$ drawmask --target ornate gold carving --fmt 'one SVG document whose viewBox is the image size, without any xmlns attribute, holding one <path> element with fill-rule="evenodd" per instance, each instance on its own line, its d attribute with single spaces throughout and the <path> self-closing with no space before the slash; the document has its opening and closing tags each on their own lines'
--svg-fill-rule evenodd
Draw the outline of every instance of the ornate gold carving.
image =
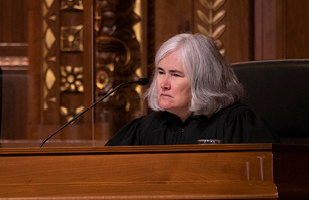
<svg viewBox="0 0 309 200">
<path fill-rule="evenodd" d="M 48 66 L 46 62 L 47 61 L 43 61 L 42 65 L 43 63 L 42 70 L 44 75 L 45 73 L 45 84 L 43 86 L 43 95 L 42 93 L 43 99 L 43 109 L 46 110 L 48 109 L 47 99 L 48 93 L 49 92 L 46 86 L 46 72 L 48 68 Z"/>
<path fill-rule="evenodd" d="M 49 57 L 48 60 L 48 61 L 55 62 L 56 62 L 56 56 L 51 56 L 53 57 Z"/>
<path fill-rule="evenodd" d="M 100 70 L 96 75 L 96 87 L 97 87 L 102 90 L 105 87 L 109 80 L 109 77 L 107 73 L 105 72 L 107 71 Z"/>
<path fill-rule="evenodd" d="M 98 37 L 99 42 L 97 43 L 97 47 L 99 52 L 114 52 L 114 64 L 116 64 L 116 66 L 123 67 L 127 66 L 131 59 L 131 52 L 127 44 L 121 40 L 117 38 L 113 37 L 109 37 L 101 36 L 102 37 Z"/>
<path fill-rule="evenodd" d="M 136 37 L 137 40 L 141 43 L 142 43 L 142 41 L 141 37 L 142 31 L 141 32 L 142 28 L 140 21 L 139 23 L 136 23 L 133 27 Z M 134 11 L 138 16 L 141 16 L 141 11 L 142 13 L 141 6 L 141 0 L 136 0 L 135 4 Z"/>
<path fill-rule="evenodd" d="M 80 26 L 71 26 L 69 27 L 65 26 L 61 27 L 61 35 L 60 39 L 61 51 L 65 51 L 74 52 L 72 51 L 82 52 L 84 51 L 83 46 L 83 25 L 78 25 Z"/>
<path fill-rule="evenodd" d="M 41 91 L 42 107 L 43 111 L 41 118 L 44 123 L 57 123 L 61 120 L 67 119 L 79 113 L 83 106 L 76 108 L 68 108 L 72 99 L 78 98 L 76 102 L 83 102 L 84 95 L 68 94 L 69 93 L 80 93 L 84 92 L 84 68 L 80 65 L 84 62 L 82 53 L 75 53 L 84 51 L 83 38 L 84 24 L 84 16 L 82 12 L 84 9 L 83 0 L 61 0 L 57 1 L 53 0 L 41 0 L 42 18 L 42 31 L 43 35 L 42 44 L 42 68 L 40 69 Z M 89 11 L 91 5 L 89 3 Z M 51 120 L 50 116 L 54 117 Z M 59 113 L 59 108 L 61 113 Z"/>
<path fill-rule="evenodd" d="M 48 7 L 47 9 L 46 4 L 42 3 L 42 14 L 44 18 L 46 16 L 48 12 Z M 44 27 L 43 30 L 45 30 Z"/>
<path fill-rule="evenodd" d="M 60 106 L 60 114 L 65 117 L 67 122 L 68 122 L 73 119 L 73 118 L 84 110 L 84 106 L 83 105 L 76 108 L 69 108 L 64 106 Z"/>
<path fill-rule="evenodd" d="M 95 98 L 99 99 L 116 86 L 123 82 L 135 81 L 142 75 L 137 73 L 140 68 L 141 58 L 141 41 L 142 31 L 140 22 L 141 0 L 128 0 L 124 1 L 106 0 L 96 0 L 95 5 L 95 29 L 96 33 L 95 44 L 95 71 L 96 83 Z M 138 98 L 138 94 L 135 85 L 126 85 L 118 90 L 113 94 L 95 107 L 95 119 L 98 121 L 108 121 L 111 127 L 119 127 L 127 123 L 129 119 L 137 113 L 141 113 L 141 104 Z M 109 115 L 119 116 L 116 125 L 114 119 L 110 118 Z"/>
<path fill-rule="evenodd" d="M 44 74 L 44 82 L 42 87 L 43 107 L 43 111 L 47 111 L 50 107 L 49 101 L 55 103 L 57 99 L 51 91 L 57 79 L 53 71 L 54 70 L 52 67 L 56 61 L 56 57 L 54 52 L 53 55 L 51 52 L 53 52 L 51 49 L 55 48 L 56 37 L 54 33 L 56 31 L 54 27 L 49 25 L 57 20 L 56 15 L 52 12 L 51 11 L 54 0 L 45 0 L 42 4 L 43 24 L 42 29 L 43 27 L 44 39 L 43 45 L 42 49 L 43 51 L 42 55 L 43 57 L 42 70 L 42 74 Z"/>
<path fill-rule="evenodd" d="M 43 104 L 43 108 L 45 111 L 48 110 L 48 105 L 46 100 L 47 94 L 48 96 L 48 91 L 46 87 L 43 86 L 43 99 L 44 97 Z"/>
<path fill-rule="evenodd" d="M 50 100 L 48 101 L 55 103 L 56 103 L 57 99 L 56 97 L 52 97 L 48 99 Z"/>
<path fill-rule="evenodd" d="M 142 94 L 142 86 L 138 85 L 136 85 L 135 90 L 139 95 L 141 98 Z M 142 77 L 142 75 L 141 68 L 138 68 L 135 73 L 140 77 Z"/>
<path fill-rule="evenodd" d="M 56 17 L 57 16 L 53 15 L 49 17 L 50 20 L 55 21 L 56 21 Z"/>
<path fill-rule="evenodd" d="M 199 24 L 197 24 L 197 27 L 199 31 L 203 34 L 213 38 L 219 49 L 221 54 L 225 55 L 226 51 L 223 47 L 223 46 L 222 42 L 218 39 L 224 32 L 226 28 L 226 24 L 222 24 L 216 27 L 222 20 L 225 16 L 226 15 L 226 11 L 224 10 L 218 11 L 224 4 L 227 0 L 216 0 L 212 2 L 213 1 L 207 0 L 200 0 L 201 5 L 206 9 L 208 10 L 208 16 L 202 11 L 197 9 L 197 13 L 200 19 L 206 26 L 206 28 Z"/>
<path fill-rule="evenodd" d="M 60 9 L 63 10 L 68 10 L 72 11 L 77 10 L 84 10 L 83 4 L 82 0 L 61 0 L 61 5 Z"/>
<path fill-rule="evenodd" d="M 46 80 L 46 86 L 49 91 L 53 86 L 56 80 L 56 78 L 52 70 L 49 68 L 46 73 L 46 77 L 45 82 Z"/>
<path fill-rule="evenodd" d="M 115 95 L 115 99 L 119 107 L 124 107 L 125 111 L 128 112 L 130 111 L 130 100 L 128 95 L 124 93 L 118 93 Z"/>
<path fill-rule="evenodd" d="M 50 8 L 54 1 L 55 0 L 45 0 L 46 5 L 49 9 Z"/>
<path fill-rule="evenodd" d="M 60 82 L 60 91 L 62 92 L 66 91 L 73 92 L 84 92 L 83 77 L 83 71 L 84 71 L 83 67 L 79 66 L 77 66 L 73 67 L 69 65 L 67 66 L 61 66 L 60 69 L 61 70 L 60 77 L 61 75 Z"/>
<path fill-rule="evenodd" d="M 113 72 L 115 68 L 113 63 L 110 63 L 105 66 L 109 69 L 109 71 Z"/>
<path fill-rule="evenodd" d="M 54 43 L 56 39 L 55 36 L 50 28 L 47 28 L 45 39 L 45 42 L 48 49 L 52 48 L 51 47 Z"/>
</svg>

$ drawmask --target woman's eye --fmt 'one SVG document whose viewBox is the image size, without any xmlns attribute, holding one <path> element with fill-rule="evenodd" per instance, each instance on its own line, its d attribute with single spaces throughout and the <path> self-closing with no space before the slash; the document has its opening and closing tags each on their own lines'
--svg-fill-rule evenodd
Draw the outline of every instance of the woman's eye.
<svg viewBox="0 0 309 200">
<path fill-rule="evenodd" d="M 163 71 L 159 71 L 158 74 L 164 74 L 164 72 Z"/>
</svg>

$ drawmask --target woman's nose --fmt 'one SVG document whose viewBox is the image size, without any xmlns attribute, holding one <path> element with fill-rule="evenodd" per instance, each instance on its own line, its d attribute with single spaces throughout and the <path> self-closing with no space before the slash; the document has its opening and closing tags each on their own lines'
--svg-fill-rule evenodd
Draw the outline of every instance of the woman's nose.
<svg viewBox="0 0 309 200">
<path fill-rule="evenodd" d="M 171 85 L 170 82 L 170 78 L 167 76 L 165 76 L 162 81 L 161 84 L 161 88 L 164 89 L 170 89 Z"/>
</svg>

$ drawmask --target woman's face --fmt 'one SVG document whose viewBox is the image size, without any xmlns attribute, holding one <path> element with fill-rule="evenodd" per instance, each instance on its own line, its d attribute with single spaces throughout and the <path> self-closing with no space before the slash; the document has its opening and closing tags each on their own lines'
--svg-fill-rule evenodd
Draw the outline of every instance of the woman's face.
<svg viewBox="0 0 309 200">
<path fill-rule="evenodd" d="M 188 79 L 185 75 L 180 55 L 180 50 L 177 50 L 164 58 L 160 61 L 158 65 L 157 84 L 157 90 L 158 96 L 159 106 L 169 112 L 175 114 L 179 116 L 184 115 L 188 115 L 189 111 L 189 105 L 191 101 L 191 88 L 189 84 Z"/>
</svg>

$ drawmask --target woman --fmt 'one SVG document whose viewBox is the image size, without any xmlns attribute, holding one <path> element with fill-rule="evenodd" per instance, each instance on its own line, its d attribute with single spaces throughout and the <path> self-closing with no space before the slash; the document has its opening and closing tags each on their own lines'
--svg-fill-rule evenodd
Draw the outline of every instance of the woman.
<svg viewBox="0 0 309 200">
<path fill-rule="evenodd" d="M 244 94 L 242 85 L 238 81 L 233 71 L 225 59 L 220 53 L 211 39 L 205 36 L 198 34 L 189 34 L 185 33 L 174 36 L 163 44 L 158 51 L 155 58 L 155 72 L 152 84 L 145 95 L 148 99 L 149 106 L 154 112 L 133 121 L 121 129 L 106 145 L 159 145 L 182 144 L 197 144 L 198 139 L 214 139 L 221 140 L 222 143 L 250 143 L 257 142 L 262 143 L 266 142 L 268 143 L 277 142 L 277 137 L 270 132 L 262 118 L 252 111 L 245 105 L 238 103 Z"/>
</svg>

